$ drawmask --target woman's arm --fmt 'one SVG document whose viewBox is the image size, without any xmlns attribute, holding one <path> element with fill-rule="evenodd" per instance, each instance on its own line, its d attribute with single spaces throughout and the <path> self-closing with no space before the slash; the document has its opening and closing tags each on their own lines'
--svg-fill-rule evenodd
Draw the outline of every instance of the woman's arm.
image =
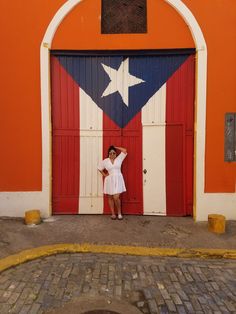
<svg viewBox="0 0 236 314">
<path fill-rule="evenodd" d="M 109 175 L 109 174 L 103 171 L 104 170 L 99 170 L 100 173 L 105 177 Z"/>
<path fill-rule="evenodd" d="M 115 146 L 115 148 L 126 154 L 127 154 L 127 149 L 122 147 L 119 147 Z"/>
</svg>

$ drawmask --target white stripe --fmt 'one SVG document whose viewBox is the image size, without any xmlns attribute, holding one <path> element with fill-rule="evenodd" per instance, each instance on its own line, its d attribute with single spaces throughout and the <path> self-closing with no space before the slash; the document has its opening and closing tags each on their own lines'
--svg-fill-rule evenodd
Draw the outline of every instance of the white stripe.
<svg viewBox="0 0 236 314">
<path fill-rule="evenodd" d="M 98 171 L 97 166 L 102 157 L 103 143 L 103 135 L 102 131 L 103 119 L 103 112 L 84 91 L 80 88 L 80 175 L 80 184 L 79 207 L 79 214 L 98 214 L 103 213 L 103 208 L 102 177 Z"/>
<path fill-rule="evenodd" d="M 152 96 L 142 110 L 143 140 L 143 167 L 147 172 L 143 174 L 143 192 L 144 214 L 157 215 L 166 215 L 166 177 L 165 173 L 166 169 L 165 160 L 165 127 L 166 105 L 166 83 L 157 93 Z"/>
</svg>

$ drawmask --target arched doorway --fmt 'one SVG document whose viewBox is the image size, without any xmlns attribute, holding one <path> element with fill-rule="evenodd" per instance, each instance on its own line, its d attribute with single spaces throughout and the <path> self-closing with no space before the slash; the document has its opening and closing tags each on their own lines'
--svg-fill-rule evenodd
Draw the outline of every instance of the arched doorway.
<svg viewBox="0 0 236 314">
<path fill-rule="evenodd" d="M 75 5 L 81 1 L 68 1 L 65 5 L 64 4 L 54 17 L 48 28 L 41 46 L 41 69 L 42 79 L 41 83 L 42 97 L 42 105 L 43 127 L 42 125 L 43 133 L 43 188 L 49 199 L 50 199 L 50 183 L 48 173 L 50 169 L 49 158 L 50 154 L 49 145 L 50 142 L 49 137 L 49 125 L 47 125 L 48 118 L 48 114 L 47 110 L 49 106 L 49 77 L 48 50 L 50 48 L 53 36 L 59 24 Z M 177 10 L 187 22 L 192 33 L 196 44 L 197 60 L 197 70 L 198 78 L 201 77 L 201 80 L 197 78 L 197 93 L 198 109 L 201 113 L 198 117 L 202 118 L 200 127 L 204 126 L 205 122 L 205 99 L 206 95 L 205 91 L 206 83 L 206 47 L 204 39 L 199 26 L 191 13 L 183 3 L 169 0 L 167 2 Z M 200 171 L 199 176 L 199 187 L 201 191 L 203 188 L 202 184 L 203 174 L 203 166 L 200 161 L 199 167 Z M 198 146 L 199 144 L 204 152 L 205 137 L 203 133 L 199 133 Z"/>
</svg>

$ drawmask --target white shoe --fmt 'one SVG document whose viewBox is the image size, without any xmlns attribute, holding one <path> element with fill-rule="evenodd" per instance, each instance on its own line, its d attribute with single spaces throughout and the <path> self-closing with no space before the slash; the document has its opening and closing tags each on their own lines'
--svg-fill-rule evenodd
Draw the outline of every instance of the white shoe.
<svg viewBox="0 0 236 314">
<path fill-rule="evenodd" d="M 123 218 L 124 217 L 120 214 L 118 214 L 118 220 L 122 220 Z"/>
</svg>

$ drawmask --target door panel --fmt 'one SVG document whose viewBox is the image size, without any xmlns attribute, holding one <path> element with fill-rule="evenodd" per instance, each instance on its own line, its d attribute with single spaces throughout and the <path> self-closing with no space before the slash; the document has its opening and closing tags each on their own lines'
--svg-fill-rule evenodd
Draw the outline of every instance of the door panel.
<svg viewBox="0 0 236 314">
<path fill-rule="evenodd" d="M 165 174 L 165 125 L 160 125 L 158 126 L 145 126 L 143 129 L 143 138 L 144 140 L 143 149 L 145 153 L 143 155 L 143 166 L 144 172 L 143 176 L 144 194 L 144 207 L 145 209 L 144 214 L 151 215 L 166 215 L 166 197 Z"/>
<path fill-rule="evenodd" d="M 104 113 L 103 120 L 103 149 L 103 158 L 107 158 L 107 152 L 110 145 L 120 146 L 127 148 L 128 154 L 123 163 L 122 167 L 122 171 L 124 178 L 127 190 L 125 193 L 123 193 L 121 198 L 122 202 L 122 210 L 124 214 L 143 214 L 142 189 L 142 138 L 141 117 L 140 113 L 135 116 L 135 117 L 124 129 L 120 128 L 115 125 Z M 110 213 L 110 211 L 106 197 L 104 197 L 104 213 Z"/>
<path fill-rule="evenodd" d="M 124 213 L 135 214 L 143 214 L 143 195 L 142 172 L 142 134 L 141 115 L 140 111 L 128 124 L 127 126 L 122 129 L 122 146 L 127 148 L 128 152 L 127 160 L 123 163 L 122 170 L 127 187 L 127 191 L 122 196 L 122 209 Z"/>
<path fill-rule="evenodd" d="M 143 173 L 144 214 L 153 215 L 166 215 L 166 172 L 165 174 L 166 165 L 165 154 L 166 156 L 165 137 L 165 129 L 166 95 L 166 85 L 165 83 L 150 100 L 142 110 L 143 141 L 143 167 L 144 175 Z"/>
<path fill-rule="evenodd" d="M 167 82 L 166 109 L 166 158 L 167 162 L 166 169 L 168 181 L 167 182 L 167 215 L 174 216 L 179 216 L 192 215 L 193 211 L 193 160 L 194 138 L 194 106 L 195 84 L 195 56 L 191 55 L 181 67 L 172 76 Z"/>
<path fill-rule="evenodd" d="M 183 216 L 186 214 L 185 210 L 185 192 L 184 167 L 185 169 L 184 160 L 184 129 L 183 125 L 172 125 L 168 124 L 166 127 L 166 196 L 167 204 L 166 202 L 168 216 Z"/>
<path fill-rule="evenodd" d="M 78 214 L 102 214 L 103 212 L 102 178 L 100 174 L 96 169 L 102 154 L 103 136 L 102 126 L 103 112 L 88 96 L 81 88 L 80 90 L 79 106 L 80 114 L 80 163 L 78 175 L 80 179 L 79 201 L 78 210 Z"/>
<path fill-rule="evenodd" d="M 54 214 L 78 214 L 79 179 L 80 141 L 79 122 L 79 110 L 78 106 L 79 90 L 78 86 L 74 82 L 60 66 L 56 58 L 52 58 L 51 66 L 52 70 L 52 162 L 52 192 L 53 196 L 52 203 L 52 210 Z"/>
<path fill-rule="evenodd" d="M 102 192 L 102 178 L 96 168 L 100 160 L 107 157 L 107 150 L 110 145 L 121 146 L 128 148 L 128 155 L 123 164 L 122 169 L 127 189 L 122 195 L 122 206 L 124 214 L 138 214 L 180 216 L 192 214 L 193 192 L 193 147 L 194 95 L 194 55 L 129 56 L 71 56 L 63 54 L 51 57 L 52 81 L 52 138 L 53 213 L 71 214 L 82 213 L 86 214 L 99 213 L 110 213 L 106 198 Z M 115 72 L 119 73 L 119 80 L 111 82 Z"/>
</svg>

